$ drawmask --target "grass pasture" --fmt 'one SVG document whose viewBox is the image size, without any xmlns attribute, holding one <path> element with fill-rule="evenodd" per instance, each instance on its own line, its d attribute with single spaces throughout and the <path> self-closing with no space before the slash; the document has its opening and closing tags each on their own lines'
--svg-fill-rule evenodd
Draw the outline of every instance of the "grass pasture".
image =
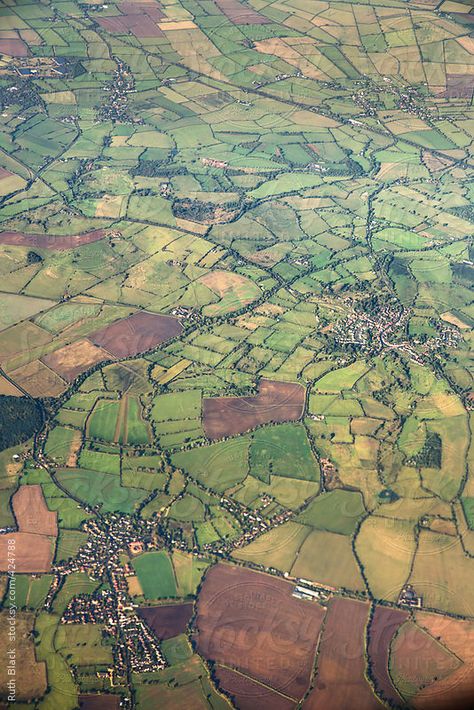
<svg viewBox="0 0 474 710">
<path fill-rule="evenodd" d="M 365 585 L 360 570 L 354 557 L 350 540 L 348 536 L 322 531 L 312 531 L 307 537 L 299 550 L 295 562 L 291 568 L 290 575 L 337 588 L 341 587 L 357 591 L 364 591 Z"/>
<path fill-rule="evenodd" d="M 270 482 L 270 475 L 316 482 L 319 480 L 319 467 L 310 447 L 304 426 L 291 424 L 283 424 L 273 427 L 261 428 L 251 435 L 250 456 L 250 474 L 268 483 Z"/>
<path fill-rule="evenodd" d="M 249 440 L 244 437 L 237 439 L 232 439 L 207 446 L 200 447 L 187 451 L 173 454 L 171 458 L 174 465 L 182 469 L 203 484 L 212 488 L 217 492 L 221 492 L 241 482 L 246 476 L 248 472 L 248 458 Z"/>
<path fill-rule="evenodd" d="M 413 557 L 415 552 L 415 538 L 413 525 L 409 522 L 388 519 L 376 516 L 372 516 L 363 521 L 355 541 L 355 548 L 370 588 L 375 598 L 396 601 L 400 591 L 409 576 Z"/>
<path fill-rule="evenodd" d="M 141 489 L 121 486 L 120 477 L 114 474 L 100 472 L 83 469 L 58 470 L 57 479 L 70 494 L 74 498 L 92 507 L 99 506 L 105 512 L 119 511 L 128 514 L 132 514 L 141 501 L 146 497 L 146 492 Z"/>
<path fill-rule="evenodd" d="M 148 552 L 135 558 L 132 563 L 139 580 L 145 599 L 150 600 L 156 600 L 162 598 L 176 597 L 177 593 L 176 582 L 172 563 L 168 555 L 163 551 L 157 552 Z"/>
<path fill-rule="evenodd" d="M 288 522 L 273 529 L 259 537 L 248 545 L 233 551 L 232 556 L 237 559 L 254 563 L 267 568 L 274 568 L 284 572 L 289 572 L 301 547 L 311 531 L 308 527 L 292 522 Z"/>
<path fill-rule="evenodd" d="M 317 497 L 298 517 L 299 522 L 313 527 L 320 530 L 347 535 L 352 535 L 355 531 L 359 520 L 365 511 L 361 494 L 356 492 L 343 490 L 335 490 Z"/>
</svg>

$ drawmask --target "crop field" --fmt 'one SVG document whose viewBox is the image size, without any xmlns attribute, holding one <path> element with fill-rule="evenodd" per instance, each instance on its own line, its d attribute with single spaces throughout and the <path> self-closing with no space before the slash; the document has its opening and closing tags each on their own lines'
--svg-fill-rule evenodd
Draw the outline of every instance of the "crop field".
<svg viewBox="0 0 474 710">
<path fill-rule="evenodd" d="M 390 676 L 388 667 L 391 642 L 400 627 L 408 618 L 408 614 L 405 610 L 391 609 L 380 606 L 376 606 L 369 628 L 369 641 L 367 650 L 372 666 L 372 675 L 377 692 L 383 699 L 396 705 L 401 703 L 402 699 L 395 689 Z"/>
<path fill-rule="evenodd" d="M 310 525 L 321 530 L 347 535 L 350 535 L 355 532 L 358 521 L 364 512 L 363 502 L 360 495 L 356 492 L 340 490 L 336 490 L 320 496 L 310 503 L 299 517 L 300 522 Z"/>
<path fill-rule="evenodd" d="M 157 345 L 181 333 L 181 325 L 176 319 L 144 312 L 140 312 L 122 321 L 117 322 L 91 335 L 92 342 L 110 352 L 115 357 L 129 357 L 153 348 Z"/>
<path fill-rule="evenodd" d="M 251 397 L 227 398 L 211 398 L 203 400 L 203 417 L 205 430 L 210 439 L 215 439 L 236 435 L 268 422 L 276 422 L 293 421 L 299 419 L 302 415 L 304 399 L 304 389 L 298 385 L 287 383 L 263 380 L 261 383 L 258 395 Z"/>
<path fill-rule="evenodd" d="M 421 689 L 432 684 L 436 680 L 441 680 L 455 672 L 460 667 L 462 662 L 443 645 L 413 622 L 407 620 L 400 628 L 392 642 L 391 647 L 389 670 L 394 683 L 405 701 L 410 701 L 417 693 Z M 412 663 L 407 654 L 408 648 L 412 653 L 415 648 L 417 663 Z"/>
<path fill-rule="evenodd" d="M 117 710 L 120 706 L 120 697 L 112 694 L 85 694 L 83 695 L 79 695 L 79 706 L 81 710 Z"/>
<path fill-rule="evenodd" d="M 83 234 L 73 236 L 44 234 L 29 234 L 4 231 L 0 232 L 0 244 L 32 247 L 40 249 L 47 249 L 57 251 L 62 251 L 75 248 L 98 241 L 106 236 L 104 230 L 99 229 Z"/>
<path fill-rule="evenodd" d="M 111 358 L 105 350 L 97 347 L 88 340 L 84 339 L 70 345 L 64 346 L 53 353 L 46 355 L 43 359 L 43 363 L 50 368 L 66 381 L 71 382 L 80 374 L 100 362 Z"/>
<path fill-rule="evenodd" d="M 0 455 L 0 615 L 13 606 L 7 556 L 15 547 L 17 607 L 30 614 L 27 658 L 38 696 L 29 703 L 41 710 L 109 707 L 226 709 L 375 708 L 387 703 L 431 710 L 473 704 L 474 532 L 473 417 L 474 147 L 473 8 L 463 1 L 333 0 L 215 0 L 7 1 L 0 10 L 0 392 L 2 448 Z M 307 585 L 316 598 L 292 596 L 297 584 Z"/>
<path fill-rule="evenodd" d="M 9 567 L 9 560 L 14 556 L 17 571 L 25 573 L 42 573 L 50 571 L 51 564 L 53 559 L 55 538 L 57 537 L 57 518 L 56 513 L 49 511 L 46 505 L 42 489 L 39 485 L 21 486 L 12 497 L 12 505 L 18 532 L 3 532 L 0 536 L 0 571 L 7 571 Z"/>
<path fill-rule="evenodd" d="M 184 633 L 193 613 L 193 603 L 186 604 L 177 604 L 152 607 L 145 607 L 140 609 L 139 613 L 152 629 L 159 640 L 167 640 Z"/>
<path fill-rule="evenodd" d="M 364 590 L 365 586 L 360 569 L 354 558 L 350 542 L 348 537 L 322 531 L 314 531 L 309 534 L 298 551 L 294 564 L 291 568 L 291 575 L 331 586 L 348 588 L 358 591 Z"/>
<path fill-rule="evenodd" d="M 173 597 L 177 594 L 175 581 L 172 564 L 168 556 L 163 552 L 152 552 L 139 557 L 134 560 L 133 565 L 138 577 L 145 599 L 150 600 L 162 598 Z"/>
<path fill-rule="evenodd" d="M 419 707 L 424 708 L 430 707 L 435 702 L 441 709 L 449 705 L 461 707 L 470 701 L 472 694 L 472 667 L 474 661 L 472 651 L 472 639 L 474 630 L 472 622 L 453 619 L 427 613 L 420 613 L 415 617 L 419 627 L 443 645 L 445 649 L 463 661 L 462 665 L 457 667 L 454 671 L 443 678 L 439 677 L 435 682 L 419 691 L 416 696 L 416 702 Z"/>
<path fill-rule="evenodd" d="M 23 669 L 28 669 L 29 673 L 24 673 L 17 686 L 17 700 L 26 702 L 42 696 L 46 689 L 47 679 L 45 663 L 35 658 L 35 649 L 31 635 L 34 623 L 34 614 L 21 612 L 17 616 L 16 659 Z M 9 647 L 8 632 L 8 611 L 4 610 L 0 613 L 0 633 L 2 652 L 2 668 L 0 672 L 0 693 L 3 698 L 9 695 L 8 682 L 11 677 L 7 671 L 8 667 L 6 651 Z"/>
<path fill-rule="evenodd" d="M 276 710 L 290 710 L 295 707 L 295 702 L 284 696 L 273 691 L 265 685 L 256 682 L 239 672 L 234 671 L 226 667 L 217 666 L 215 673 L 219 688 L 220 688 L 234 701 L 235 705 L 243 710 L 250 710 L 256 707 L 266 710 L 272 708 Z"/>
<path fill-rule="evenodd" d="M 15 585 L 15 602 L 20 609 L 27 610 L 36 610 L 42 607 L 45 601 L 46 596 L 51 584 L 52 579 L 52 575 L 43 575 L 39 576 L 35 575 L 22 575 L 17 577 Z M 9 599 L 5 605 L 8 609 L 12 606 Z M 8 589 L 11 590 L 11 582 Z"/>
<path fill-rule="evenodd" d="M 317 673 L 314 688 L 309 695 L 305 705 L 311 710 L 328 707 L 328 702 L 334 707 L 346 707 L 349 702 L 352 707 L 367 710 L 371 708 L 383 708 L 382 703 L 376 698 L 365 676 L 364 637 L 364 629 L 368 615 L 368 605 L 354 600 L 334 599 L 329 606 L 319 649 Z"/>
<path fill-rule="evenodd" d="M 139 504 L 146 496 L 146 492 L 138 488 L 122 486 L 118 476 L 110 473 L 71 468 L 60 470 L 57 476 L 58 481 L 70 495 L 88 505 L 93 506 L 101 506 L 104 511 L 120 511 L 124 513 L 132 513 Z"/>
<path fill-rule="evenodd" d="M 199 598 L 196 621 L 196 641 L 198 650 L 205 658 L 218 664 L 235 668 L 245 675 L 275 689 L 290 699 L 300 699 L 308 687 L 316 644 L 324 616 L 324 609 L 316 604 L 307 607 L 291 595 L 291 586 L 283 581 L 241 568 L 220 564 L 208 572 Z M 233 629 L 240 629 L 236 635 Z"/>
<path fill-rule="evenodd" d="M 12 499 L 12 504 L 13 510 L 19 529 L 23 532 L 28 532 L 42 535 L 57 536 L 57 529 L 56 514 L 48 510 L 44 498 L 41 486 L 37 485 L 30 486 L 22 486 Z"/>
</svg>

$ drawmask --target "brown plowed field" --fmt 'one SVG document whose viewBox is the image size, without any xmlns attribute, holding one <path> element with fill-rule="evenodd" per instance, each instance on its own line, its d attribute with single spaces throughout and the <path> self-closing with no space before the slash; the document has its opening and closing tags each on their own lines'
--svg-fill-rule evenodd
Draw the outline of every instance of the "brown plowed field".
<svg viewBox="0 0 474 710">
<path fill-rule="evenodd" d="M 0 535 L 0 571 L 7 571 L 10 563 L 14 562 L 16 572 L 31 573 L 38 573 L 50 571 L 54 550 L 53 541 L 57 534 L 57 514 L 48 510 L 40 485 L 21 486 L 12 498 L 12 505 L 19 531 L 14 533 L 5 533 Z"/>
<path fill-rule="evenodd" d="M 217 665 L 214 674 L 219 686 L 225 693 L 231 697 L 238 710 L 291 710 L 296 707 L 296 702 L 283 696 L 239 673 Z"/>
<path fill-rule="evenodd" d="M 297 420 L 302 416 L 305 399 L 305 388 L 298 384 L 266 380 L 261 380 L 258 396 L 240 397 L 220 397 L 204 398 L 203 403 L 203 418 L 205 431 L 210 440 L 243 433 L 259 425 L 271 422 L 277 423 Z"/>
<path fill-rule="evenodd" d="M 181 333 L 182 329 L 181 323 L 174 317 L 155 314 L 144 311 L 140 311 L 127 318 L 116 322 L 94 333 L 90 337 L 93 343 L 104 348 L 114 356 L 120 358 L 133 356 L 149 350 Z"/>
<path fill-rule="evenodd" d="M 215 0 L 216 4 L 232 23 L 243 25 L 252 24 L 256 25 L 261 24 L 266 24 L 271 22 L 271 20 L 255 11 L 251 8 L 238 2 L 238 0 Z"/>
<path fill-rule="evenodd" d="M 153 631 L 159 640 L 165 640 L 185 632 L 188 623 L 193 613 L 193 603 L 169 605 L 150 607 L 145 607 L 138 610 L 139 615 L 143 618 Z"/>
<path fill-rule="evenodd" d="M 145 0 L 142 2 L 138 2 L 135 0 L 125 0 L 119 4 L 119 10 L 125 14 L 138 13 L 147 15 L 152 21 L 158 21 L 166 18 L 161 7 L 160 3 L 155 0 Z"/>
<path fill-rule="evenodd" d="M 131 2 L 126 0 L 118 5 L 119 10 L 124 14 L 107 17 L 98 17 L 98 23 L 110 33 L 121 34 L 127 34 L 131 31 L 137 37 L 157 37 L 164 36 L 164 34 L 155 23 L 164 18 L 165 16 L 159 4 L 155 2 Z"/>
<path fill-rule="evenodd" d="M 365 632 L 369 609 L 368 603 L 335 597 L 331 602 L 319 650 L 317 675 L 315 681 L 315 686 L 304 704 L 304 710 L 365 710 L 382 709 L 383 705 L 375 696 L 365 676 L 365 656 L 364 652 Z"/>
<path fill-rule="evenodd" d="M 16 38 L 12 38 L 10 39 L 0 39 L 0 54 L 4 54 L 13 57 L 27 57 L 29 53 L 28 48 L 24 42 L 20 39 Z"/>
<path fill-rule="evenodd" d="M 113 34 L 128 34 L 130 30 L 137 37 L 145 38 L 146 37 L 160 37 L 164 36 L 164 32 L 146 16 L 137 14 L 130 14 L 128 15 L 120 15 L 108 17 L 100 17 L 96 20 L 104 29 Z"/>
<path fill-rule="evenodd" d="M 34 397 L 52 397 L 57 396 L 64 392 L 67 387 L 66 383 L 55 372 L 45 365 L 39 359 L 26 364 L 12 371 L 8 371 L 8 375 L 17 385 L 21 387 Z"/>
<path fill-rule="evenodd" d="M 39 485 L 30 485 L 26 486 L 21 486 L 12 498 L 12 504 L 13 510 L 18 526 L 20 532 L 25 533 L 32 533 L 43 535 L 57 536 L 58 532 L 57 527 L 57 513 L 49 510 L 46 504 L 41 486 Z"/>
<path fill-rule="evenodd" d="M 220 563 L 208 572 L 198 599 L 195 627 L 195 637 L 198 652 L 207 659 L 239 671 L 295 699 L 301 699 L 309 686 L 315 651 L 325 612 L 317 603 L 299 600 L 292 596 L 293 585 L 283 580 L 247 569 Z"/>
<path fill-rule="evenodd" d="M 462 666 L 446 677 L 437 681 L 420 691 L 415 698 L 413 703 L 414 707 L 423 710 L 462 710 L 474 707 L 474 623 L 433 614 L 417 613 L 417 623 L 425 629 L 464 662 Z"/>
<path fill-rule="evenodd" d="M 63 251 L 77 248 L 84 245 L 98 241 L 105 236 L 105 231 L 101 229 L 78 235 L 68 236 L 58 236 L 46 234 L 28 234 L 10 231 L 4 231 L 0 232 L 0 244 L 23 246 L 33 247 L 58 251 Z"/>
<path fill-rule="evenodd" d="M 401 625 L 408 617 L 408 612 L 398 609 L 392 609 L 387 607 L 377 606 L 374 613 L 370 627 L 368 651 L 372 666 L 372 674 L 375 680 L 376 688 L 383 698 L 388 700 L 395 705 L 402 703 L 402 700 L 392 684 L 388 670 L 389 654 L 391 642 L 396 632 Z"/>
<path fill-rule="evenodd" d="M 119 696 L 110 694 L 96 695 L 79 695 L 79 708 L 82 710 L 117 710 L 120 706 L 120 700 Z"/>
<path fill-rule="evenodd" d="M 5 533 L 0 535 L 0 572 L 8 571 L 9 567 L 9 563 L 12 559 L 12 554 L 14 554 L 16 572 L 21 573 L 44 573 L 50 571 L 53 555 L 53 539 L 44 535 L 40 535 L 25 532 Z M 10 540 L 13 540 L 13 551 L 9 548 L 11 546 Z"/>
<path fill-rule="evenodd" d="M 93 344 L 88 339 L 82 339 L 61 348 L 43 357 L 41 361 L 68 382 L 72 382 L 77 376 L 99 362 L 112 359 L 109 353 Z"/>
<path fill-rule="evenodd" d="M 471 99 L 474 91 L 474 76 L 467 74 L 446 74 L 446 90 L 440 95 L 446 98 L 464 98 Z"/>
<path fill-rule="evenodd" d="M 411 700 L 416 691 L 420 691 L 443 679 L 449 680 L 453 673 L 462 669 L 463 665 L 462 661 L 446 646 L 433 637 L 428 631 L 423 629 L 412 621 L 408 621 L 403 625 L 391 644 L 390 659 L 390 673 L 401 695 L 405 695 L 407 700 Z M 436 701 L 431 707 L 436 708 Z"/>
</svg>

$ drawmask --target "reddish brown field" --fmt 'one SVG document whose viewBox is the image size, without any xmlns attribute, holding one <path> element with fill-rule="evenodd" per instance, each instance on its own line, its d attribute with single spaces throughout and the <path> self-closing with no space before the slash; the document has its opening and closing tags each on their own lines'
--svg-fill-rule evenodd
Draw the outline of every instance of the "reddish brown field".
<svg viewBox="0 0 474 710">
<path fill-rule="evenodd" d="M 214 675 L 221 690 L 231 697 L 235 706 L 240 710 L 283 710 L 291 710 L 296 707 L 296 702 L 281 695 L 239 673 L 217 665 Z"/>
<path fill-rule="evenodd" d="M 0 572 L 8 571 L 12 556 L 12 551 L 14 554 L 16 572 L 23 573 L 44 573 L 50 571 L 53 555 L 54 547 L 52 538 L 40 535 L 25 532 L 5 533 L 0 535 Z M 13 544 L 10 541 L 13 540 Z M 13 552 L 11 548 L 13 546 Z"/>
<path fill-rule="evenodd" d="M 117 695 L 107 694 L 101 695 L 79 695 L 79 706 L 81 710 L 117 710 L 120 706 L 119 702 L 120 700 Z"/>
<path fill-rule="evenodd" d="M 46 504 L 41 486 L 39 485 L 29 485 L 27 486 L 21 486 L 12 498 L 12 504 L 13 510 L 18 526 L 20 532 L 32 533 L 43 535 L 57 536 L 58 532 L 57 525 L 57 513 L 49 510 Z"/>
<path fill-rule="evenodd" d="M 370 628 L 368 651 L 372 666 L 372 674 L 374 678 L 377 692 L 385 699 L 396 705 L 402 703 L 402 700 L 392 684 L 388 670 L 389 654 L 391 642 L 396 632 L 401 625 L 408 617 L 408 612 L 398 609 L 392 609 L 387 607 L 377 606 L 374 613 Z"/>
<path fill-rule="evenodd" d="M 27 234 L 18 232 L 6 231 L 0 232 L 0 244 L 34 247 L 41 249 L 46 249 L 58 251 L 63 251 L 77 248 L 84 245 L 98 241 L 103 238 L 106 234 L 104 230 L 100 229 L 78 235 L 68 236 L 58 236 L 47 234 Z"/>
<path fill-rule="evenodd" d="M 109 17 L 99 17 L 97 20 L 101 26 L 109 32 L 116 34 L 127 34 L 131 31 L 137 37 L 157 37 L 164 36 L 164 33 L 154 24 L 165 17 L 158 3 L 140 2 L 132 2 L 126 1 L 119 4 L 118 7 L 123 14 Z"/>
<path fill-rule="evenodd" d="M 463 664 L 446 646 L 440 643 L 428 632 L 422 629 L 413 622 L 409 621 L 401 629 L 391 644 L 390 659 L 390 673 L 400 692 L 403 693 L 406 688 L 410 689 L 410 697 L 415 690 L 419 691 L 430 686 L 435 682 L 452 676 L 454 672 L 462 668 Z"/>
<path fill-rule="evenodd" d="M 181 333 L 182 327 L 178 319 L 168 316 L 154 314 L 144 311 L 140 311 L 127 318 L 116 322 L 96 332 L 89 336 L 93 343 L 104 348 L 117 358 L 130 357 L 149 350 Z"/>
<path fill-rule="evenodd" d="M 193 603 L 169 605 L 150 607 L 145 607 L 138 610 L 139 615 L 144 619 L 153 631 L 159 640 L 165 640 L 185 632 L 188 623 L 193 613 Z"/>
<path fill-rule="evenodd" d="M 334 598 L 330 604 L 319 651 L 317 674 L 314 687 L 303 706 L 305 710 L 348 710 L 370 710 L 383 707 L 382 703 L 376 698 L 365 676 L 365 656 L 364 652 L 365 630 L 370 604 L 348 599 Z"/>
<path fill-rule="evenodd" d="M 0 168 L 0 180 L 4 179 L 5 178 L 10 177 L 14 174 L 9 171 L 1 167 Z M 0 40 L 0 47 L 1 47 L 2 40 Z M 0 48 L 0 53 L 1 53 L 1 49 Z"/>
<path fill-rule="evenodd" d="M 198 652 L 207 659 L 239 671 L 277 690 L 292 699 L 301 699 L 309 686 L 316 648 L 324 616 L 326 611 L 316 603 L 299 600 L 292 596 L 293 585 L 283 580 L 247 569 L 219 563 L 208 572 L 198 599 L 195 627 L 195 638 Z"/>
<path fill-rule="evenodd" d="M 302 416 L 305 398 L 305 388 L 298 384 L 266 380 L 261 380 L 258 396 L 242 397 L 220 397 L 204 398 L 203 403 L 203 416 L 205 432 L 209 438 L 214 439 L 240 434 L 262 424 L 273 422 L 277 423 L 297 420 Z"/>
<path fill-rule="evenodd" d="M 248 7 L 235 0 L 215 0 L 216 4 L 221 10 L 233 23 L 242 25 L 255 24 L 266 24 L 271 22 L 271 20 Z"/>
<path fill-rule="evenodd" d="M 444 98 L 464 98 L 471 99 L 474 91 L 474 76 L 467 74 L 446 74 L 446 91 L 442 94 Z"/>
<path fill-rule="evenodd" d="M 102 349 L 97 347 L 88 340 L 84 339 L 65 346 L 43 357 L 41 361 L 68 382 L 72 382 L 78 375 L 87 370 L 95 364 L 104 361 L 112 359 L 109 353 Z"/>
<path fill-rule="evenodd" d="M 19 532 L 0 534 L 0 571 L 7 571 L 13 558 L 15 562 L 15 572 L 34 573 L 46 572 L 50 571 L 54 550 L 53 540 L 57 535 L 57 514 L 48 510 L 40 485 L 21 486 L 12 498 L 12 505 Z"/>
<path fill-rule="evenodd" d="M 100 17 L 96 19 L 104 29 L 113 34 L 126 34 L 130 31 L 137 37 L 157 37 L 164 36 L 163 30 L 159 29 L 146 15 L 130 14 L 128 15 L 121 15 L 109 17 Z"/>
<path fill-rule="evenodd" d="M 166 17 L 165 16 L 160 5 L 156 0 L 145 0 L 142 2 L 138 2 L 134 0 L 125 0 L 118 5 L 121 12 L 128 15 L 136 13 L 141 14 L 145 14 L 151 20 L 156 22 Z"/>
<path fill-rule="evenodd" d="M 0 54 L 3 54 L 14 57 L 28 57 L 28 47 L 21 39 L 17 39 L 13 38 L 10 39 L 0 39 Z"/>
<path fill-rule="evenodd" d="M 463 661 L 463 665 L 447 677 L 437 681 L 420 691 L 415 698 L 413 706 L 424 710 L 455 710 L 473 707 L 474 701 L 474 622 L 459 620 L 433 614 L 417 613 L 417 623 Z"/>
</svg>

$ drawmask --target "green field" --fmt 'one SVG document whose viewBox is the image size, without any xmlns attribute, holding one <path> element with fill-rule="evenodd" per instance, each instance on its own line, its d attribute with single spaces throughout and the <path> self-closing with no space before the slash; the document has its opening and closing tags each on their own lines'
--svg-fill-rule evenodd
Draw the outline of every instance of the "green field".
<svg viewBox="0 0 474 710">
<path fill-rule="evenodd" d="M 176 583 L 172 564 L 169 557 L 164 551 L 146 553 L 137 558 L 133 561 L 133 565 L 141 585 L 145 599 L 157 599 L 171 597 L 175 597 L 177 593 Z"/>
<path fill-rule="evenodd" d="M 58 472 L 57 479 L 66 490 L 75 498 L 93 507 L 100 506 L 103 511 L 118 511 L 131 514 L 146 496 L 146 492 L 140 489 L 122 486 L 118 475 L 82 469 L 71 469 Z"/>
<path fill-rule="evenodd" d="M 336 490 L 329 493 L 324 494 L 315 499 L 299 516 L 300 522 L 311 526 L 317 529 L 347 535 L 352 535 L 355 531 L 359 520 L 365 511 L 362 498 L 360 493 L 343 490 Z"/>
<path fill-rule="evenodd" d="M 101 439 L 108 441 L 114 441 L 117 419 L 120 406 L 120 402 L 105 400 L 98 400 L 88 421 L 88 432 L 90 437 Z"/>
<path fill-rule="evenodd" d="M 245 438 L 241 438 L 194 449 L 188 452 L 177 453 L 172 456 L 172 461 L 177 467 L 181 468 L 205 485 L 210 487 L 217 491 L 221 492 L 243 480 L 248 473 L 248 457 L 249 441 Z"/>
<path fill-rule="evenodd" d="M 252 475 L 269 483 L 271 474 L 284 477 L 312 481 L 319 481 L 319 467 L 310 447 L 305 430 L 301 425 L 282 424 L 278 426 L 263 428 L 252 435 L 252 442 L 250 448 L 250 471 Z"/>
</svg>

